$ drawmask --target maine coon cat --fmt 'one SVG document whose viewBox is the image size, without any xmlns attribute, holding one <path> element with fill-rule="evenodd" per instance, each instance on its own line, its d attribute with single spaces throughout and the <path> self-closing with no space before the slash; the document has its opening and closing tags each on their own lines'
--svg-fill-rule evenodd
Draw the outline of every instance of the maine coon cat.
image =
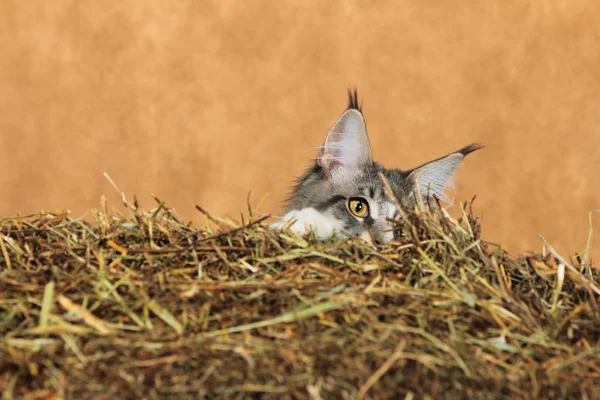
<svg viewBox="0 0 600 400">
<path fill-rule="evenodd" d="M 349 91 L 348 107 L 329 132 L 314 164 L 298 180 L 287 202 L 285 215 L 271 227 L 276 229 L 289 228 L 302 236 L 312 230 L 318 239 L 325 239 L 343 232 L 360 237 L 369 242 L 372 237 L 379 241 L 388 241 L 394 236 L 387 218 L 398 219 L 395 204 L 385 195 L 383 183 L 379 176 L 379 172 L 383 173 L 396 197 L 403 206 L 413 206 L 418 200 L 417 190 L 423 200 L 432 197 L 447 201 L 444 193 L 451 184 L 454 172 L 466 155 L 481 148 L 480 144 L 471 144 L 457 151 L 410 170 L 388 169 L 373 161 L 364 117 L 356 91 Z"/>
</svg>

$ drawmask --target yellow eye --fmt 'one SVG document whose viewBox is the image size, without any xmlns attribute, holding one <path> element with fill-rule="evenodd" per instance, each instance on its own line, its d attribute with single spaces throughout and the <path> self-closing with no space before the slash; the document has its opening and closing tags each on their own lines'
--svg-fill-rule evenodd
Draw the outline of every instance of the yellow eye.
<svg viewBox="0 0 600 400">
<path fill-rule="evenodd" d="M 367 202 L 365 200 L 359 199 L 354 198 L 349 200 L 348 205 L 349 208 L 351 213 L 356 216 L 359 217 L 363 218 L 367 216 L 369 211 L 369 207 Z"/>
</svg>

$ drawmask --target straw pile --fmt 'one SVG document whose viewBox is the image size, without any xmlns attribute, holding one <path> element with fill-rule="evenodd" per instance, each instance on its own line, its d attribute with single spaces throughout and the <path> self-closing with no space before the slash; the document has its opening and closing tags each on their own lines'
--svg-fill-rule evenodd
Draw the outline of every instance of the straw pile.
<svg viewBox="0 0 600 400">
<path fill-rule="evenodd" d="M 360 398 L 596 398 L 600 392 L 600 274 L 585 257 L 569 262 L 547 248 L 548 254 L 533 254 L 514 259 L 499 247 L 481 240 L 479 221 L 467 209 L 458 221 L 450 221 L 435 214 L 408 213 L 396 224 L 401 236 L 392 243 L 374 246 L 351 238 L 321 242 L 267 229 L 264 218 L 247 217 L 240 225 L 210 216 L 210 227 L 198 231 L 182 221 L 163 205 L 144 213 L 134 203 L 124 215 L 95 210 L 93 223 L 74 220 L 65 212 L 0 218 L 0 389 L 4 399 L 97 398 Z"/>
</svg>

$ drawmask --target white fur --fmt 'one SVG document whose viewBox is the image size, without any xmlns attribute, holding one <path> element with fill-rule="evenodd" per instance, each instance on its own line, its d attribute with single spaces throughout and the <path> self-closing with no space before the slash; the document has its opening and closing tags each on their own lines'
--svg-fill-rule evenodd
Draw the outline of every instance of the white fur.
<svg viewBox="0 0 600 400">
<path fill-rule="evenodd" d="M 374 201 L 370 201 L 372 202 L 369 202 L 369 214 L 373 219 L 377 220 L 379 217 L 379 204 Z"/>
<path fill-rule="evenodd" d="M 388 230 L 384 234 L 384 241 L 388 242 L 389 241 L 393 239 L 394 235 L 394 233 L 392 229 L 392 224 L 389 222 L 387 222 Z M 394 204 L 390 202 L 389 204 L 388 202 L 388 210 L 387 217 L 391 219 L 395 217 L 396 212 L 396 208 Z"/>
<path fill-rule="evenodd" d="M 303 236 L 307 234 L 312 230 L 315 234 L 315 237 L 320 240 L 325 240 L 339 233 L 343 232 L 343 221 L 339 220 L 334 217 L 323 214 L 313 208 L 306 208 L 304 209 L 291 211 L 287 213 L 277 222 L 271 225 L 271 229 L 281 229 L 288 226 L 292 232 Z M 381 211 L 386 212 L 388 218 L 394 218 L 396 213 L 396 208 L 392 202 L 386 204 L 387 207 L 382 207 Z M 391 223 L 385 222 L 389 230 L 384 233 L 384 241 L 389 241 L 393 239 L 393 233 Z M 371 243 L 371 238 L 366 230 L 359 236 L 365 241 Z M 371 211 L 375 210 L 372 207 Z"/>
<path fill-rule="evenodd" d="M 342 232 L 343 228 L 343 222 L 331 216 L 325 215 L 313 208 L 306 208 L 304 209 L 291 211 L 284 215 L 281 220 L 271 225 L 272 229 L 280 229 L 293 220 L 295 221 L 291 223 L 290 230 L 300 235 L 307 235 L 311 230 L 315 232 L 315 237 L 320 240 L 328 239 L 336 233 Z"/>
</svg>

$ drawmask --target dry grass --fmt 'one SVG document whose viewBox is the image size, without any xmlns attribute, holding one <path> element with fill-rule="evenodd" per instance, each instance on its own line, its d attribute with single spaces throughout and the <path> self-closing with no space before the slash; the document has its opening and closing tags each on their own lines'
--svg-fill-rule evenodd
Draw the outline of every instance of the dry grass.
<svg viewBox="0 0 600 400">
<path fill-rule="evenodd" d="M 407 213 L 397 227 L 403 233 L 397 241 L 377 248 L 355 239 L 320 242 L 268 230 L 262 220 L 252 218 L 241 226 L 211 216 L 211 227 L 199 231 L 183 223 L 163 205 L 147 213 L 128 203 L 126 216 L 96 210 L 94 224 L 72 219 L 65 213 L 0 218 L 0 389 L 4 398 L 219 398 L 469 398 L 595 398 L 600 392 L 600 344 L 599 271 L 581 260 L 572 265 L 555 254 L 535 254 L 515 259 L 498 247 L 480 240 L 480 225 L 468 209 L 456 223 L 432 214 Z"/>
</svg>

